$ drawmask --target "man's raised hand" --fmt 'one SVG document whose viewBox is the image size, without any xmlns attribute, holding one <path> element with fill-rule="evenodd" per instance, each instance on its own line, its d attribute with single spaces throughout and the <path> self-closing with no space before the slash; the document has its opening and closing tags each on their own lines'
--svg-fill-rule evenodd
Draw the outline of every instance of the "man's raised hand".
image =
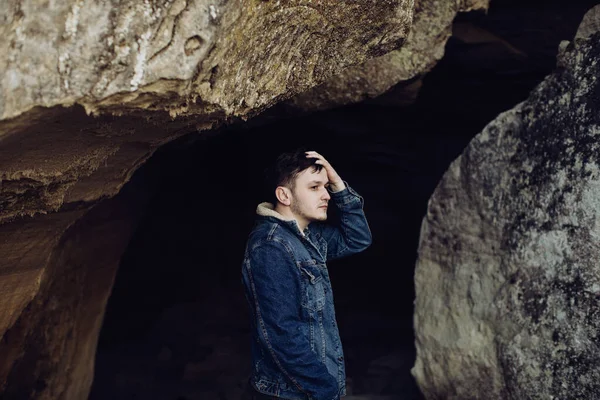
<svg viewBox="0 0 600 400">
<path fill-rule="evenodd" d="M 329 189 L 333 192 L 338 192 L 345 189 L 346 187 L 344 182 L 331 165 L 323 156 L 318 153 L 314 151 L 308 151 L 305 153 L 307 158 L 316 158 L 317 160 L 315 163 L 323 166 L 327 172 L 329 183 Z"/>
</svg>

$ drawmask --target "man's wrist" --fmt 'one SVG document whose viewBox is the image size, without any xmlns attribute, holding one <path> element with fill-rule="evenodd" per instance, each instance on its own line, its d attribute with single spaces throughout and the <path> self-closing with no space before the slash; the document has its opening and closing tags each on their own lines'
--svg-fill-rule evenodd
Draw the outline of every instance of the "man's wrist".
<svg viewBox="0 0 600 400">
<path fill-rule="evenodd" d="M 344 182 L 345 181 L 340 180 L 339 182 L 334 183 L 330 182 L 329 185 L 329 190 L 333 193 L 340 192 L 347 188 Z"/>
</svg>

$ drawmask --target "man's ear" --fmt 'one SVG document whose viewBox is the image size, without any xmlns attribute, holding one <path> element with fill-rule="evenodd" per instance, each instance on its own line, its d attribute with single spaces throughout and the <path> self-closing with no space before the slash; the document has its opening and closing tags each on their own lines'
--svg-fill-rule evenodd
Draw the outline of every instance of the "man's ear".
<svg viewBox="0 0 600 400">
<path fill-rule="evenodd" d="M 275 191 L 275 194 L 279 202 L 286 206 L 290 206 L 291 202 L 291 191 L 287 188 L 282 186 L 278 186 Z"/>
</svg>

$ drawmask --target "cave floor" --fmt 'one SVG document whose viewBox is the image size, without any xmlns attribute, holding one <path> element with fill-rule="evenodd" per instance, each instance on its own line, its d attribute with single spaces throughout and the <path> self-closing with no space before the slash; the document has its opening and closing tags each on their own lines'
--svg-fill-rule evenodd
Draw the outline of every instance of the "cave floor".
<svg viewBox="0 0 600 400">
<path fill-rule="evenodd" d="M 242 400 L 250 370 L 249 337 L 249 325 L 244 301 L 239 292 L 222 290 L 212 294 L 214 301 L 184 303 L 165 309 L 145 336 L 135 341 L 100 347 L 97 355 L 95 380 L 90 400 L 113 400 L 138 399 L 155 400 Z M 410 373 L 415 358 L 411 323 L 388 315 L 352 310 L 352 314 L 342 309 L 338 310 L 339 325 L 345 350 L 348 381 L 348 399 L 404 399 L 409 400 L 422 398 Z"/>
</svg>

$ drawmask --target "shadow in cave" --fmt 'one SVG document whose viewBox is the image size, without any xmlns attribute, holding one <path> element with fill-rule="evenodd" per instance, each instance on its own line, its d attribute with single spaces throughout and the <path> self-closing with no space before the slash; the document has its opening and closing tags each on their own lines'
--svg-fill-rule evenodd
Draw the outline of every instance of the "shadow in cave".
<svg viewBox="0 0 600 400">
<path fill-rule="evenodd" d="M 261 193 L 262 170 L 281 152 L 303 145 L 324 153 L 343 178 L 365 198 L 365 210 L 373 235 L 373 245 L 364 253 L 329 264 L 341 337 L 346 354 L 347 372 L 354 394 L 389 394 L 412 400 L 422 398 L 410 373 L 415 357 L 412 319 L 414 294 L 413 275 L 420 227 L 428 199 L 448 165 L 459 155 L 470 139 L 498 114 L 525 99 L 530 90 L 552 70 L 558 41 L 571 38 L 586 6 L 557 18 L 558 12 L 543 18 L 525 6 L 520 14 L 514 14 L 513 3 L 507 0 L 485 17 L 480 12 L 459 17 L 458 22 L 479 25 L 504 37 L 529 56 L 513 53 L 501 43 L 467 43 L 456 38 L 449 40 L 445 57 L 426 78 L 416 105 L 398 108 L 392 100 L 399 88 L 392 89 L 382 99 L 304 116 L 296 116 L 283 105 L 247 123 L 213 132 L 190 135 L 160 149 L 135 176 L 130 185 L 138 185 L 152 195 L 146 214 L 124 254 L 109 303 L 98 347 L 95 379 L 90 399 L 239 399 L 250 370 L 249 322 L 240 279 L 240 269 L 246 238 L 253 223 L 256 204 L 265 200 Z M 521 33 L 525 26 L 543 33 L 537 41 Z"/>
<path fill-rule="evenodd" d="M 203 399 L 238 398 L 249 373 L 249 323 L 240 280 L 240 270 L 246 238 L 253 224 L 255 206 L 262 201 L 262 171 L 280 152 L 302 145 L 317 149 L 327 156 L 343 178 L 365 197 L 365 208 L 374 236 L 373 246 L 362 254 L 331 263 L 329 267 L 335 293 L 339 326 L 346 354 L 348 375 L 355 393 L 379 393 L 412 392 L 417 399 L 418 392 L 409 371 L 414 361 L 412 325 L 413 267 L 417 236 L 415 230 L 402 227 L 418 227 L 422 214 L 413 211 L 425 204 L 428 190 L 410 188 L 421 184 L 418 172 L 405 169 L 419 152 L 410 153 L 406 142 L 415 140 L 403 135 L 376 134 L 370 121 L 351 120 L 344 109 L 329 114 L 333 119 L 301 118 L 264 125 L 225 130 L 206 138 L 185 138 L 164 148 L 150 160 L 140 173 L 160 180 L 159 186 L 122 260 L 108 307 L 99 345 L 95 383 L 91 398 L 176 398 Z M 398 176 L 403 174 L 410 179 L 399 184 Z"/>
</svg>

